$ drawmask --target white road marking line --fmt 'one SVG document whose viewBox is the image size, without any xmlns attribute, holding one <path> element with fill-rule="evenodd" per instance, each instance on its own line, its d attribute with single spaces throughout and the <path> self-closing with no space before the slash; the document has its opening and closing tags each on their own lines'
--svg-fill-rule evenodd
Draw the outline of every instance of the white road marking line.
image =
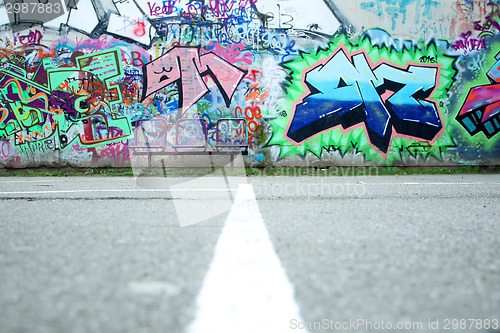
<svg viewBox="0 0 500 333">
<path fill-rule="evenodd" d="M 0 180 L 0 183 L 29 183 L 44 182 L 48 182 L 45 180 L 14 180 L 16 181 L 8 180 Z M 50 182 L 55 181 L 51 179 L 47 181 Z"/>
<path fill-rule="evenodd" d="M 195 319 L 187 329 L 187 333 L 235 333 L 278 333 L 295 331 L 289 326 L 292 319 L 302 321 L 299 310 L 294 298 L 294 289 L 289 281 L 278 257 L 275 252 L 257 204 L 252 185 L 244 184 L 239 187 L 235 200 L 218 241 L 215 250 L 214 257 L 197 299 L 197 311 Z"/>
<path fill-rule="evenodd" d="M 106 192 L 110 193 L 115 192 L 135 192 L 133 193 L 142 192 L 178 192 L 201 191 L 225 192 L 226 191 L 237 191 L 237 189 L 222 189 L 218 188 L 214 189 L 206 188 L 180 188 L 158 189 L 144 189 L 92 189 L 70 190 L 53 190 L 31 191 L 4 191 L 0 192 L 0 195 L 27 194 L 46 194 L 69 193 L 101 193 Z M 335 182 L 335 184 L 344 185 L 369 185 L 373 186 L 400 185 L 481 185 L 485 184 L 490 185 L 500 185 L 500 183 L 491 182 L 491 183 L 476 182 L 466 183 L 418 183 L 414 182 L 396 183 L 381 183 L 359 182 L 354 183 L 348 182 Z M 281 184 L 275 184 L 279 186 Z"/>
<path fill-rule="evenodd" d="M 0 192 L 0 195 L 19 194 L 46 194 L 69 193 L 86 193 L 117 192 L 131 192 L 135 193 L 140 192 L 165 192 L 188 191 L 237 191 L 237 189 L 95 189 L 91 190 L 59 190 L 37 191 L 14 191 L 10 192 L 8 191 Z"/>
<path fill-rule="evenodd" d="M 33 183 L 40 182 L 44 183 L 53 182 L 67 182 L 69 177 L 59 177 L 56 176 L 52 177 L 44 177 L 41 179 L 18 180 L 2 180 L 0 177 L 0 183 Z M 123 181 L 133 182 L 134 177 L 127 177 L 117 176 L 112 180 L 114 181 L 118 180 Z M 72 180 L 76 178 L 80 179 L 85 180 L 85 183 L 95 180 L 100 180 L 97 177 L 93 178 L 88 177 L 84 176 L 75 176 Z"/>
<path fill-rule="evenodd" d="M 167 282 L 159 281 L 133 281 L 129 283 L 129 289 L 132 293 L 142 295 L 149 295 L 153 296 L 165 294 L 170 295 L 175 295 L 180 294 L 181 288 L 173 284 Z"/>
</svg>

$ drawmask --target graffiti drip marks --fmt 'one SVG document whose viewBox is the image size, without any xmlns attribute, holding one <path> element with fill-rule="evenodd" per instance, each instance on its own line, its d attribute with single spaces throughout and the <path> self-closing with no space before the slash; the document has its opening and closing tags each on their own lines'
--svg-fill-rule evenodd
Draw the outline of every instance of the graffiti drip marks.
<svg viewBox="0 0 500 333">
<path fill-rule="evenodd" d="M 436 103 L 429 98 L 436 88 L 440 70 L 438 65 L 407 64 L 405 69 L 382 61 L 377 65 L 373 65 L 363 50 L 349 55 L 342 44 L 328 58 L 319 61 L 304 71 L 302 84 L 307 87 L 307 91 L 294 104 L 286 135 L 287 140 L 296 146 L 321 133 L 340 126 L 346 132 L 358 126 L 364 126 L 371 145 L 383 155 L 387 155 L 393 136 L 408 137 L 431 142 L 438 138 L 443 129 L 443 123 Z"/>
<path fill-rule="evenodd" d="M 456 118 L 459 122 L 467 131 L 470 135 L 474 135 L 480 132 L 484 133 L 489 140 L 500 131 L 500 52 L 494 57 L 497 61 L 488 71 L 487 75 L 492 84 L 475 87 L 471 88 L 459 113 Z"/>
<path fill-rule="evenodd" d="M 239 68 L 224 60 L 212 52 L 206 53 L 200 56 L 200 48 L 175 46 L 167 52 L 158 58 L 147 64 L 143 68 L 145 87 L 143 91 L 143 100 L 147 97 L 165 87 L 173 83 L 178 84 L 179 96 L 179 111 L 176 117 L 180 118 L 185 112 L 205 95 L 210 91 L 204 79 L 207 75 L 212 79 L 219 89 L 227 106 L 229 106 L 232 97 L 237 87 L 247 73 L 247 71 Z"/>
</svg>

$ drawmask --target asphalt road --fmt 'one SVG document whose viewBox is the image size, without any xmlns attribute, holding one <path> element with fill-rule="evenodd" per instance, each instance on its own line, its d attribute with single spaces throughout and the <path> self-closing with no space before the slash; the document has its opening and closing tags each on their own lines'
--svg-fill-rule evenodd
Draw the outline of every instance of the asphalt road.
<svg viewBox="0 0 500 333">
<path fill-rule="evenodd" d="M 191 333 L 252 332 L 258 333 L 301 332 L 500 332 L 500 175 L 379 176 L 366 175 L 357 177 L 266 177 L 141 178 L 137 179 L 124 177 L 0 178 L 0 332 L 187 332 Z"/>
</svg>

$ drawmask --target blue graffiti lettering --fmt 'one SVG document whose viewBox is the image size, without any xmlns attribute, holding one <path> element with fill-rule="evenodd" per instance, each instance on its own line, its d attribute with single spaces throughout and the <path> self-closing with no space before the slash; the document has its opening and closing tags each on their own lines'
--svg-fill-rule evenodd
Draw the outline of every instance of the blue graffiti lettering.
<svg viewBox="0 0 500 333">
<path fill-rule="evenodd" d="M 430 141 L 434 140 L 443 127 L 439 112 L 434 101 L 425 100 L 430 97 L 435 87 L 439 69 L 431 65 L 411 65 L 404 69 L 383 63 L 372 69 L 364 53 L 355 54 L 350 61 L 341 47 L 326 63 L 318 65 L 306 73 L 304 83 L 310 92 L 296 107 L 287 134 L 288 139 L 294 143 L 299 144 L 324 131 L 340 126 L 345 130 L 364 123 L 371 145 L 382 152 L 387 154 L 394 129 L 397 134 Z"/>
</svg>

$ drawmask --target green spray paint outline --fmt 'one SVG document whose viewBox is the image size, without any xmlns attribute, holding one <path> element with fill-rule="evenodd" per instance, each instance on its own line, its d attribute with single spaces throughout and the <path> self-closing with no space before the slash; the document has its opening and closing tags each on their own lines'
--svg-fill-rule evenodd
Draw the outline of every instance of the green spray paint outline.
<svg viewBox="0 0 500 333">
<path fill-rule="evenodd" d="M 289 74 L 285 86 L 285 100 L 282 107 L 287 110 L 291 110 L 293 102 L 299 98 L 307 89 L 302 80 L 302 73 L 305 69 L 326 58 L 334 52 L 343 44 L 349 54 L 363 50 L 373 63 L 384 60 L 400 67 L 405 67 L 409 63 L 418 63 L 420 58 L 425 56 L 437 58 L 436 64 L 441 66 L 441 74 L 438 86 L 429 98 L 438 101 L 445 100 L 457 72 L 454 68 L 455 57 L 444 55 L 438 48 L 435 43 L 429 43 L 425 49 L 417 48 L 398 50 L 387 47 L 373 46 L 368 36 L 357 42 L 349 40 L 343 35 L 331 41 L 327 48 L 320 48 L 314 53 L 301 52 L 299 56 L 289 62 L 281 64 Z M 418 140 L 394 137 L 386 159 L 371 147 L 363 127 L 358 127 L 345 134 L 338 128 L 336 128 L 316 136 L 296 147 L 284 138 L 290 115 L 270 120 L 273 134 L 267 146 L 280 146 L 279 160 L 288 156 L 300 156 L 305 157 L 308 151 L 319 158 L 323 151 L 332 147 L 344 156 L 348 153 L 362 153 L 366 160 L 374 160 L 379 164 L 392 164 L 397 161 L 401 161 L 406 157 L 419 157 L 426 159 L 433 157 L 440 160 L 443 152 L 447 147 L 454 146 L 453 140 L 446 129 L 431 147 L 412 154 L 410 150 Z M 444 121 L 445 119 L 443 109 L 442 105 L 438 106 Z M 446 120 L 443 125 L 446 126 Z"/>
</svg>

